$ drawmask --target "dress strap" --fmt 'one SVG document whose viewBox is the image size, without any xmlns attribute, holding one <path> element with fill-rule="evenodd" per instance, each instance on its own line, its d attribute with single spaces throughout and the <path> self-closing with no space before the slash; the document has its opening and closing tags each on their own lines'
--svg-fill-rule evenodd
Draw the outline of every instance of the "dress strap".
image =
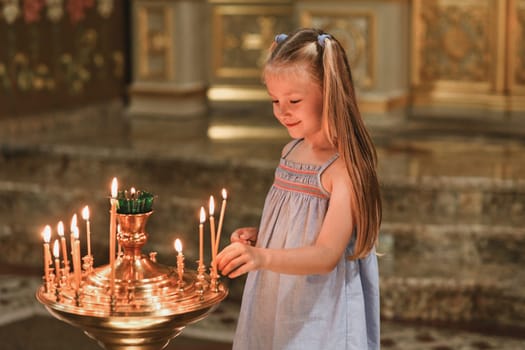
<svg viewBox="0 0 525 350">
<path fill-rule="evenodd" d="M 339 156 L 339 153 L 335 153 L 329 160 L 322 165 L 319 171 L 319 175 L 323 173 L 325 169 L 326 170 Z"/>
<path fill-rule="evenodd" d="M 323 187 L 321 179 L 321 176 L 326 169 L 339 157 L 339 153 L 335 153 L 330 159 L 321 166 L 317 174 L 317 179 L 319 186 L 319 187 L 324 194 L 329 198 L 330 196 L 330 192 L 329 192 Z"/>
<path fill-rule="evenodd" d="M 301 137 L 300 139 L 296 139 L 290 142 L 289 145 L 291 144 L 291 145 L 284 155 L 283 154 L 282 159 L 286 159 L 286 158 L 291 152 L 303 139 Z"/>
</svg>

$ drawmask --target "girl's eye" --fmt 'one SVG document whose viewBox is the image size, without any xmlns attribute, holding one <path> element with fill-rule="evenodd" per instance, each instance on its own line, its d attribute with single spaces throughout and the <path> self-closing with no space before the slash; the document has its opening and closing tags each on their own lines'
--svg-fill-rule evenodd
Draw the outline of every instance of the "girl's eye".
<svg viewBox="0 0 525 350">
<path fill-rule="evenodd" d="M 276 104 L 280 101 L 277 100 L 272 100 L 272 104 Z"/>
<path fill-rule="evenodd" d="M 302 101 L 300 100 L 291 100 L 290 103 L 292 104 L 296 104 Z"/>
</svg>

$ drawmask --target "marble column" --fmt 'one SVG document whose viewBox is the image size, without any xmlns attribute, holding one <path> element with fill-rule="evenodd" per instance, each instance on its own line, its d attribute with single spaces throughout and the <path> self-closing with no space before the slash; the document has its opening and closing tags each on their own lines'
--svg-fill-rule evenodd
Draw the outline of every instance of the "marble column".
<svg viewBox="0 0 525 350">
<path fill-rule="evenodd" d="M 205 36 L 207 32 L 206 21 L 206 1 L 162 0 L 155 1 L 135 0 L 132 4 L 132 82 L 129 93 L 130 99 L 128 112 L 133 140 L 137 141 L 158 140 L 163 138 L 184 140 L 204 136 L 207 129 L 207 68 Z"/>
</svg>

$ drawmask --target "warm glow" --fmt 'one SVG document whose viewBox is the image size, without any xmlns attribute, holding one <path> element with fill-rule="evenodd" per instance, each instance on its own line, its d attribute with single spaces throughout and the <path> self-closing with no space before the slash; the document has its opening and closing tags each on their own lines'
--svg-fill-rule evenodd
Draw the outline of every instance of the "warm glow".
<svg viewBox="0 0 525 350">
<path fill-rule="evenodd" d="M 45 243 L 49 243 L 50 242 L 51 234 L 51 227 L 48 225 L 46 225 L 42 233 L 42 237 L 43 237 Z"/>
<path fill-rule="evenodd" d="M 58 240 L 55 240 L 53 246 L 53 254 L 55 258 L 59 258 L 59 244 Z"/>
<path fill-rule="evenodd" d="M 78 240 L 79 238 L 79 230 L 77 226 L 76 226 L 72 228 L 72 232 L 75 240 Z"/>
<path fill-rule="evenodd" d="M 134 187 L 131 187 L 130 192 L 130 193 L 132 197 L 133 198 L 135 194 L 136 191 Z"/>
<path fill-rule="evenodd" d="M 204 207 L 201 207 L 200 212 L 200 222 L 201 224 L 205 222 L 206 216 L 205 210 Z"/>
<path fill-rule="evenodd" d="M 226 189 L 223 188 L 222 191 L 222 196 L 225 201 L 227 198 L 227 193 Z"/>
<path fill-rule="evenodd" d="M 212 216 L 214 215 L 214 211 L 215 207 L 214 202 L 214 197 L 212 196 L 210 196 L 209 205 L 209 215 Z"/>
<path fill-rule="evenodd" d="M 175 250 L 179 253 L 183 252 L 182 251 L 182 244 L 180 240 L 180 239 L 177 238 L 175 241 L 174 246 L 175 246 Z"/>
<path fill-rule="evenodd" d="M 113 177 L 111 188 L 111 196 L 112 198 L 116 198 L 117 197 L 118 189 L 118 184 L 116 176 L 114 179 Z"/>
<path fill-rule="evenodd" d="M 59 236 L 62 237 L 64 236 L 64 225 L 62 221 L 59 221 L 58 225 L 57 223 L 57 231 Z"/>
<path fill-rule="evenodd" d="M 119 224 L 117 224 L 117 232 L 120 233 L 121 231 L 121 225 Z"/>
<path fill-rule="evenodd" d="M 84 220 L 89 220 L 90 216 L 89 207 L 87 205 L 83 208 L 82 212 L 82 216 Z"/>
<path fill-rule="evenodd" d="M 72 232 L 74 231 L 74 227 L 77 227 L 77 214 L 74 214 L 71 221 L 70 230 Z"/>
</svg>

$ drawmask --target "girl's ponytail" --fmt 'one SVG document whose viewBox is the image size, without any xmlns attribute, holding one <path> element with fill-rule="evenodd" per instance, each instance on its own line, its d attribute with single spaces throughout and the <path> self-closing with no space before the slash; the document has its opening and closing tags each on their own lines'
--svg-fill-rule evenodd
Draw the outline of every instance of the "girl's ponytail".
<svg viewBox="0 0 525 350">
<path fill-rule="evenodd" d="M 355 224 L 356 236 L 353 255 L 348 259 L 364 258 L 377 244 L 382 213 L 380 187 L 376 172 L 377 162 L 377 154 L 371 138 L 362 120 L 356 100 L 355 92 L 350 69 L 344 50 L 338 41 L 330 37 L 324 39 L 323 52 L 323 119 L 324 129 L 330 142 L 337 147 L 339 153 L 344 161 L 351 180 L 352 187 L 352 217 Z"/>
</svg>

